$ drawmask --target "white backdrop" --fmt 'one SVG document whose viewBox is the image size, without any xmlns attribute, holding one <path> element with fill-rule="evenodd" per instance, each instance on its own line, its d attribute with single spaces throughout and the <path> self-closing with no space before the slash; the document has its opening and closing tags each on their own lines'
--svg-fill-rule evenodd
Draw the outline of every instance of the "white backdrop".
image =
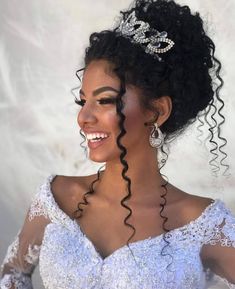
<svg viewBox="0 0 235 289">
<path fill-rule="evenodd" d="M 79 145 L 81 141 L 76 121 L 77 108 L 69 90 L 79 84 L 75 76 L 75 71 L 82 66 L 82 58 L 91 32 L 112 27 L 114 18 L 118 15 L 120 9 L 126 8 L 131 1 L 127 0 L 85 0 L 52 0 L 48 1 L 26 0 L 0 0 L 0 159 L 0 230 L 0 262 L 8 246 L 23 221 L 24 215 L 36 188 L 48 174 L 54 173 L 58 174 L 75 175 L 94 173 L 100 165 L 88 161 Z M 221 94 L 226 103 L 225 115 L 227 119 L 223 128 L 223 132 L 228 141 L 227 149 L 231 178 L 220 178 L 216 181 L 211 175 L 206 149 L 197 142 L 195 129 L 188 130 L 185 135 L 173 144 L 169 160 L 164 172 L 168 177 L 170 182 L 188 192 L 195 194 L 221 198 L 235 211 L 234 178 L 234 168 L 235 150 L 233 146 L 235 139 L 233 131 L 235 124 L 235 118 L 233 114 L 235 106 L 233 78 L 235 74 L 234 68 L 235 0 L 224 1 L 218 0 L 186 0 L 177 2 L 189 4 L 192 9 L 200 11 L 206 21 L 210 35 L 215 41 L 217 49 L 217 55 L 223 63 L 223 76 L 225 84 Z M 36 275 L 34 282 L 41 284 Z"/>
</svg>

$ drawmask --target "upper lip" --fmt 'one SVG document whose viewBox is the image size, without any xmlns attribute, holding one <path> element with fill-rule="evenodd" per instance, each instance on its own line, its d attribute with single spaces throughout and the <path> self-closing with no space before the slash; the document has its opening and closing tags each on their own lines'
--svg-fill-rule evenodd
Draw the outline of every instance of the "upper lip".
<svg viewBox="0 0 235 289">
<path fill-rule="evenodd" d="M 98 130 L 91 130 L 83 129 L 84 133 L 87 134 L 98 133 L 102 133 L 109 134 L 107 132 Z"/>
</svg>

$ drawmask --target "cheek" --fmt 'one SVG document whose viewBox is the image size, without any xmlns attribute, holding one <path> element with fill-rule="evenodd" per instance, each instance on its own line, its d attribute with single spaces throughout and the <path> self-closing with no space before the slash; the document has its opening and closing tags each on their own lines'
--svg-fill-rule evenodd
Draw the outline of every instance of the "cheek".
<svg viewBox="0 0 235 289">
<path fill-rule="evenodd" d="M 107 130 L 111 132 L 114 131 L 118 131 L 119 125 L 118 126 L 119 119 L 118 114 L 117 116 L 116 110 L 112 110 L 114 111 L 110 111 L 103 113 L 102 117 L 102 121 L 101 128 L 103 123 L 103 127 L 107 127 Z"/>
<path fill-rule="evenodd" d="M 140 128 L 141 125 L 142 127 L 142 122 L 140 116 L 136 114 L 132 113 L 133 114 L 129 114 L 126 118 L 125 123 L 125 128 L 126 126 L 127 133 L 133 130 L 134 129 L 139 130 Z"/>
<path fill-rule="evenodd" d="M 146 130 L 144 124 L 145 121 L 143 113 L 140 111 L 139 107 L 137 107 L 134 105 L 132 105 L 132 106 L 125 110 L 124 112 L 126 116 L 125 125 L 125 129 L 126 127 L 127 134 L 137 134 L 141 132 L 143 133 L 144 130 Z"/>
</svg>

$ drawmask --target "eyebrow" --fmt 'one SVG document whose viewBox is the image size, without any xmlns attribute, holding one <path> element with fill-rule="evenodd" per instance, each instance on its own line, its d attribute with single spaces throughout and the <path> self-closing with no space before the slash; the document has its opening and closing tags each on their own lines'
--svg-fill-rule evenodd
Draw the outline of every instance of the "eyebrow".
<svg viewBox="0 0 235 289">
<path fill-rule="evenodd" d="M 108 86 L 103 86 L 105 87 L 101 87 L 93 91 L 92 94 L 93 96 L 97 96 L 97 95 L 107 91 L 113 91 L 118 93 L 120 92 L 112 87 Z M 80 90 L 80 94 L 85 96 L 85 94 L 83 90 L 81 88 Z"/>
</svg>

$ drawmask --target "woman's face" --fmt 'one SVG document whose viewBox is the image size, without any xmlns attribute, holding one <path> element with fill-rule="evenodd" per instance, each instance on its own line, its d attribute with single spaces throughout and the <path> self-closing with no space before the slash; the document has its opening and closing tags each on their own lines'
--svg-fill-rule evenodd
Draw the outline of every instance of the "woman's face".
<svg viewBox="0 0 235 289">
<path fill-rule="evenodd" d="M 105 162 L 117 159 L 119 163 L 120 150 L 117 145 L 116 141 L 117 137 L 120 133 L 119 124 L 119 117 L 116 111 L 116 106 L 115 102 L 120 88 L 120 79 L 112 72 L 110 63 L 104 60 L 97 60 L 91 62 L 86 68 L 84 72 L 81 90 L 80 91 L 80 99 L 78 102 L 81 106 L 77 119 L 79 125 L 85 134 L 88 140 L 89 153 L 89 157 L 92 161 L 99 162 Z M 127 133 L 121 139 L 121 143 L 126 147 L 128 154 L 146 153 L 146 147 L 149 146 L 148 140 L 149 136 L 149 129 L 143 124 L 150 119 L 148 112 L 143 109 L 140 104 L 140 92 L 135 86 L 126 86 L 126 92 L 122 98 L 124 105 L 123 112 L 126 117 L 124 127 Z M 98 136 L 99 140 L 92 140 L 90 139 Z"/>
</svg>

